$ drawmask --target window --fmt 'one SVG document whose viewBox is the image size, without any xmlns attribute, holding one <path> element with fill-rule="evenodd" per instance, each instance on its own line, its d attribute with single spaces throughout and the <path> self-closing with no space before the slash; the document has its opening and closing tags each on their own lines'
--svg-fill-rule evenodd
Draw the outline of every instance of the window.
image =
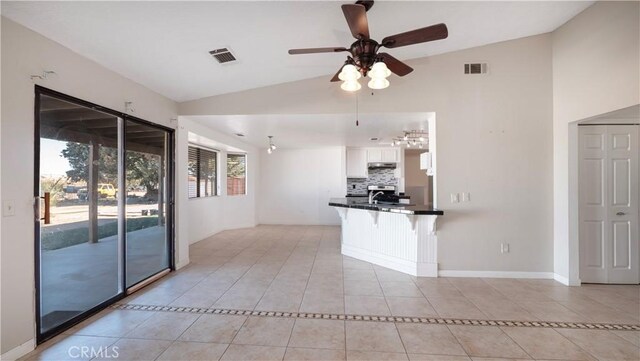
<svg viewBox="0 0 640 361">
<path fill-rule="evenodd" d="M 246 154 L 227 154 L 227 195 L 242 195 L 246 194 Z"/>
<path fill-rule="evenodd" d="M 189 198 L 208 197 L 217 195 L 217 152 L 200 148 L 199 147 L 189 146 L 188 151 L 188 185 L 189 183 L 188 194 Z"/>
</svg>

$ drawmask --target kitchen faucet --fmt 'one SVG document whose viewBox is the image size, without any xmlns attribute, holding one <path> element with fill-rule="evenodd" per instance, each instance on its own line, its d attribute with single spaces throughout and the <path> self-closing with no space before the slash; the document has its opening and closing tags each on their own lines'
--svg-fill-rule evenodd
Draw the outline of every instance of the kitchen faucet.
<svg viewBox="0 0 640 361">
<path fill-rule="evenodd" d="M 372 193 L 369 193 L 369 199 L 368 203 L 371 204 L 375 203 L 374 202 L 374 199 L 379 195 L 385 193 L 382 191 L 380 191 L 374 194 Z M 376 202 L 377 204 L 377 201 Z"/>
</svg>

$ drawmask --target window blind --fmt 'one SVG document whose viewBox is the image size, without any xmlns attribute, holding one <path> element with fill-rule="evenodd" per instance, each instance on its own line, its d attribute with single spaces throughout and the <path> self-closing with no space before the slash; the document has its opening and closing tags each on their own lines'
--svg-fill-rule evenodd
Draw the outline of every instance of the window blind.
<svg viewBox="0 0 640 361">
<path fill-rule="evenodd" d="M 216 196 L 217 186 L 217 152 L 211 151 L 196 147 L 189 146 L 188 151 L 188 194 L 189 198 Z"/>
</svg>

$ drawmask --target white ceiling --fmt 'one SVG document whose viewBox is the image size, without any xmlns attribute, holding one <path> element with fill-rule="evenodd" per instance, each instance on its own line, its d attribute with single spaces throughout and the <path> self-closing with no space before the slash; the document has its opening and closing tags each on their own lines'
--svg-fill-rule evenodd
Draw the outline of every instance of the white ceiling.
<svg viewBox="0 0 640 361">
<path fill-rule="evenodd" d="M 243 1 L 209 2 L 13 2 L 1 1 L 1 14 L 105 66 L 176 101 L 183 101 L 335 73 L 346 57 L 344 53 L 289 56 L 288 48 L 347 46 L 353 42 L 340 8 L 341 2 L 329 1 L 247 2 Z M 380 40 L 385 36 L 443 22 L 449 27 L 449 39 L 388 51 L 399 59 L 410 59 L 493 43 L 552 31 L 594 2 L 590 1 L 470 2 L 423 2 L 377 1 L 368 14 L 372 38 Z M 207 51 L 222 47 L 230 47 L 239 59 L 237 64 L 219 65 Z"/>
<path fill-rule="evenodd" d="M 265 148 L 268 144 L 267 136 L 272 135 L 275 145 L 279 148 L 306 148 L 330 146 L 389 146 L 393 137 L 401 136 L 403 131 L 418 130 L 428 131 L 428 122 L 435 120 L 435 113 L 387 113 L 383 114 L 359 114 L 359 126 L 356 126 L 354 114 L 294 114 L 198 116 L 190 116 L 184 117 L 221 132 L 228 134 L 242 133 L 245 137 L 237 137 L 242 141 L 260 148 Z M 379 141 L 371 141 L 370 137 L 378 137 Z"/>
</svg>

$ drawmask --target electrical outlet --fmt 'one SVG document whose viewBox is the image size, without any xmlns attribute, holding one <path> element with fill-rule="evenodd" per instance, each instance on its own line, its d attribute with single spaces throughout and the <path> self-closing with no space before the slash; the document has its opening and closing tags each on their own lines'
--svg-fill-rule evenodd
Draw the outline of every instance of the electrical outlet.
<svg viewBox="0 0 640 361">
<path fill-rule="evenodd" d="M 507 253 L 509 253 L 509 244 L 507 243 L 501 243 L 501 250 L 500 250 L 502 254 Z"/>
<path fill-rule="evenodd" d="M 470 202 L 470 193 L 468 192 L 463 192 L 462 195 L 462 202 Z"/>
<path fill-rule="evenodd" d="M 451 193 L 451 203 L 459 203 L 459 194 L 457 193 Z"/>
<path fill-rule="evenodd" d="M 1 203 L 3 203 L 3 215 L 4 217 L 15 216 L 15 204 L 13 200 L 5 200 Z"/>
</svg>

